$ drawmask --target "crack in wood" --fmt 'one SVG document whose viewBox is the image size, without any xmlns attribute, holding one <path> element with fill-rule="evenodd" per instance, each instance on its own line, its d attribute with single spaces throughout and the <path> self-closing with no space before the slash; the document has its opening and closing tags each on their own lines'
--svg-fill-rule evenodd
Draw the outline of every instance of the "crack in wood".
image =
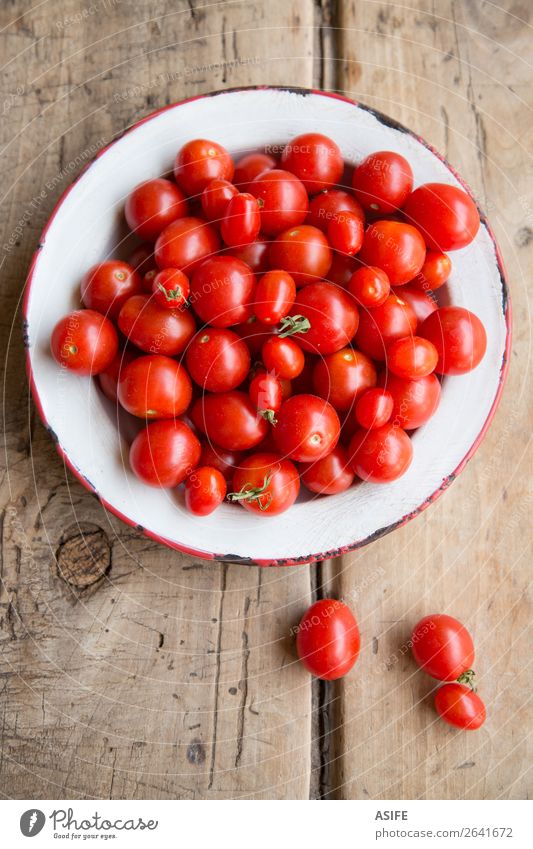
<svg viewBox="0 0 533 849">
<path fill-rule="evenodd" d="M 214 781 L 217 740 L 218 709 L 219 695 L 219 686 L 221 666 L 221 645 L 222 639 L 223 617 L 224 597 L 227 584 L 227 578 L 228 564 L 221 564 L 221 574 L 220 597 L 218 613 L 218 624 L 216 654 L 216 667 L 214 687 L 213 726 L 213 731 L 211 747 L 211 756 L 209 772 L 208 790 L 212 789 Z"/>
<path fill-rule="evenodd" d="M 238 724 L 237 747 L 235 759 L 235 767 L 239 766 L 243 752 L 244 736 L 245 712 L 248 694 L 248 666 L 250 654 L 249 641 L 247 630 L 248 622 L 248 614 L 250 606 L 250 599 L 247 595 L 244 610 L 244 619 L 242 635 L 242 648 L 241 677 L 239 683 L 239 688 L 241 692 L 241 701 L 239 707 Z"/>
</svg>

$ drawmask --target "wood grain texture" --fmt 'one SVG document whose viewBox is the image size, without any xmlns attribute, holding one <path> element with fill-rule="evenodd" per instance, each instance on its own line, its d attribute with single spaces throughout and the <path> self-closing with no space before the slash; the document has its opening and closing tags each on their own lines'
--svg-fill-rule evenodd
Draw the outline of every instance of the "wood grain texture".
<svg viewBox="0 0 533 849">
<path fill-rule="evenodd" d="M 525 732 L 530 721 L 528 542 L 532 497 L 528 482 L 531 411 L 526 369 L 530 348 L 527 282 L 532 269 L 533 215 L 531 204 L 531 70 L 525 60 L 531 35 L 528 4 L 407 0 L 403 4 L 317 0 L 217 3 L 117 0 L 75 0 L 37 5 L 16 0 L 0 8 L 0 46 L 5 77 L 0 128 L 3 146 L 4 202 L 0 204 L 4 413 L 0 611 L 0 793 L 12 798 L 424 798 L 523 798 L 529 791 Z M 509 272 L 515 324 L 511 372 L 500 410 L 475 458 L 442 499 L 413 522 L 370 547 L 333 563 L 277 571 L 201 562 L 164 549 L 113 519 L 64 469 L 27 396 L 17 309 L 28 264 L 41 230 L 59 194 L 96 151 L 145 113 L 176 100 L 213 89 L 259 82 L 336 88 L 411 125 L 447 156 L 476 192 L 496 231 Z M 464 736 L 436 722 L 429 698 L 432 683 L 415 669 L 405 645 L 414 622 L 432 610 L 445 610 L 469 622 L 476 639 L 480 691 L 489 705 L 490 719 L 479 733 Z M 358 667 L 344 683 L 313 685 L 294 659 L 289 630 L 312 598 L 330 594 L 345 598 L 358 613 L 364 642 Z"/>
</svg>

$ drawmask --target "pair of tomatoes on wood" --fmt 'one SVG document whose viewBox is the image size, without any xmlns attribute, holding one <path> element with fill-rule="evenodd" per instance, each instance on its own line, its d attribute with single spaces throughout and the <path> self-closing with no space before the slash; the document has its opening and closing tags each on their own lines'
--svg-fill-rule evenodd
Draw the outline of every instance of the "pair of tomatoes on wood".
<svg viewBox="0 0 533 849">
<path fill-rule="evenodd" d="M 125 218 L 132 232 L 142 240 L 128 261 L 109 259 L 89 269 L 81 283 L 82 308 L 60 320 L 52 333 L 52 353 L 60 365 L 81 375 L 97 375 L 104 393 L 145 424 L 130 446 L 130 465 L 137 478 L 150 486 L 175 487 L 185 483 L 185 504 L 194 514 L 207 515 L 225 499 L 260 515 L 277 515 L 295 502 L 301 485 L 317 495 L 337 495 L 358 480 L 381 483 L 395 480 L 407 471 L 414 455 L 410 433 L 428 421 L 439 404 L 442 375 L 462 374 L 479 364 L 486 347 L 485 329 L 475 315 L 457 306 L 438 307 L 432 292 L 446 284 L 452 266 L 446 251 L 467 246 L 476 235 L 480 220 L 472 200 L 458 187 L 432 183 L 413 188 L 413 174 L 406 158 L 390 150 L 373 153 L 351 170 L 348 186 L 339 185 L 347 171 L 341 152 L 332 138 L 309 132 L 287 142 L 279 161 L 267 152 L 252 152 L 235 161 L 219 143 L 199 138 L 184 145 L 175 158 L 173 177 L 151 178 L 133 189 L 125 204 Z"/>
</svg>

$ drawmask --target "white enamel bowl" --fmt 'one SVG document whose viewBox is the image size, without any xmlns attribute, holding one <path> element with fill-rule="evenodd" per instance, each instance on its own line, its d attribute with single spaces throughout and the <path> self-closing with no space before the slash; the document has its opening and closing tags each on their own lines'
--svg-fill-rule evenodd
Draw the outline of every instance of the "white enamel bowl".
<svg viewBox="0 0 533 849">
<path fill-rule="evenodd" d="M 36 404 L 65 461 L 82 483 L 97 494 L 105 508 L 167 545 L 203 557 L 277 565 L 312 561 L 353 549 L 404 523 L 435 499 L 465 465 L 479 443 L 495 411 L 504 380 L 509 348 L 510 310 L 502 267 L 494 240 L 484 218 L 475 241 L 467 248 L 453 253 L 453 273 L 448 286 L 448 300 L 476 312 L 487 329 L 488 347 L 482 363 L 470 374 L 443 380 L 441 404 L 433 418 L 413 435 L 414 460 L 402 479 L 387 485 L 361 483 L 339 496 L 305 498 L 280 517 L 256 517 L 234 505 L 225 504 L 208 518 L 196 518 L 186 512 L 177 493 L 148 488 L 137 481 L 127 466 L 127 437 L 131 437 L 131 420 L 118 431 L 115 407 L 102 396 L 94 380 L 75 377 L 58 368 L 49 353 L 49 338 L 55 322 L 78 305 L 79 280 L 89 266 L 110 256 L 127 255 L 122 211 L 125 197 L 136 183 L 169 171 L 178 148 L 193 137 L 209 137 L 223 144 L 234 154 L 282 143 L 301 132 L 320 131 L 335 139 L 347 161 L 353 164 L 373 150 L 390 149 L 405 155 L 414 169 L 415 185 L 429 181 L 461 184 L 444 160 L 415 135 L 381 115 L 345 99 L 308 91 L 264 88 L 222 92 L 174 105 L 146 118 L 100 153 L 62 197 L 44 232 L 30 270 L 24 307 L 28 371 Z"/>
</svg>

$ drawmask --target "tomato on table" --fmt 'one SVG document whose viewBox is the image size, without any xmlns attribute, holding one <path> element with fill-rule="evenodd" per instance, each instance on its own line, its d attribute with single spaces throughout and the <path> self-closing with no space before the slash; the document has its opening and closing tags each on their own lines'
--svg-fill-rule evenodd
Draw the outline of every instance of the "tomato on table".
<svg viewBox="0 0 533 849">
<path fill-rule="evenodd" d="M 360 218 L 363 224 L 365 220 L 364 212 L 358 201 L 349 193 L 341 189 L 332 189 L 323 191 L 312 198 L 309 204 L 309 211 L 307 216 L 306 223 L 326 232 L 331 221 L 335 219 L 339 213 L 349 212 L 355 214 Z"/>
<path fill-rule="evenodd" d="M 326 276 L 330 268 L 332 260 L 332 253 L 330 245 L 326 237 L 322 231 L 309 225 L 302 224 L 288 229 L 279 234 L 271 244 L 269 251 L 269 261 L 272 268 L 285 270 L 292 276 L 297 286 L 301 286 L 319 280 Z"/>
<path fill-rule="evenodd" d="M 359 425 L 368 430 L 381 427 L 389 422 L 393 412 L 394 404 L 394 400 L 390 392 L 381 388 L 371 388 L 361 394 L 356 403 L 355 410 L 355 418 Z"/>
<path fill-rule="evenodd" d="M 261 224 L 260 212 L 257 198 L 249 193 L 239 193 L 230 199 L 221 222 L 221 235 L 224 242 L 228 247 L 237 247 L 254 242 L 259 233 Z"/>
<path fill-rule="evenodd" d="M 157 265 L 160 269 L 169 268 L 179 268 L 189 276 L 207 257 L 217 253 L 220 247 L 220 240 L 216 230 L 202 219 L 194 216 L 178 219 L 166 227 L 158 237 L 155 246 L 155 257 Z"/>
<path fill-rule="evenodd" d="M 469 730 L 475 730 L 481 727 L 486 719 L 486 708 L 481 698 L 466 685 L 458 683 L 448 683 L 439 688 L 435 696 L 435 707 L 440 717 L 449 724 L 460 729 Z"/>
<path fill-rule="evenodd" d="M 297 377 L 303 370 L 305 363 L 305 357 L 300 346 L 290 338 L 281 338 L 278 336 L 270 336 L 262 347 L 262 359 L 267 370 L 274 373 L 281 378 L 292 380 Z"/>
<path fill-rule="evenodd" d="M 255 291 L 254 302 L 254 312 L 258 320 L 264 324 L 269 325 L 278 324 L 281 319 L 288 314 L 294 302 L 296 295 L 296 285 L 294 279 L 288 272 L 281 270 L 272 270 L 267 272 L 260 278 Z"/>
<path fill-rule="evenodd" d="M 261 370 L 259 370 L 250 382 L 249 391 L 250 398 L 258 413 L 269 422 L 274 425 L 278 422 L 275 417 L 281 406 L 284 399 L 283 394 L 283 388 L 280 379 L 273 373 Z"/>
<path fill-rule="evenodd" d="M 451 273 L 452 265 L 450 258 L 444 253 L 440 251 L 432 251 L 427 251 L 424 263 L 419 273 L 410 283 L 411 286 L 422 291 L 434 291 L 438 289 L 446 283 Z"/>
<path fill-rule="evenodd" d="M 172 488 L 178 486 L 198 464 L 201 449 L 200 442 L 189 427 L 178 419 L 152 422 L 137 435 L 131 445 L 129 456 L 131 468 L 136 476 L 147 485 L 160 488 Z"/>
<path fill-rule="evenodd" d="M 327 234 L 331 247 L 335 250 L 345 254 L 353 256 L 358 253 L 363 243 L 364 231 L 364 225 L 360 218 L 356 213 L 348 212 L 344 212 L 338 214 L 329 224 L 327 230 Z"/>
<path fill-rule="evenodd" d="M 195 402 L 191 410 L 191 417 L 194 425 L 214 443 L 232 451 L 245 451 L 253 448 L 260 444 L 266 437 L 269 431 L 269 425 L 257 412 L 248 395 L 240 391 L 231 391 L 226 393 L 206 394 Z"/>
<path fill-rule="evenodd" d="M 290 397 L 283 403 L 277 416 L 278 422 L 272 431 L 276 446 L 283 455 L 300 462 L 314 462 L 332 451 L 338 442 L 340 431 L 340 422 L 336 411 L 327 401 L 314 395 L 301 394 Z"/>
<path fill-rule="evenodd" d="M 415 314 L 418 326 L 433 312 L 439 307 L 431 292 L 426 292 L 412 287 L 412 285 L 408 284 L 392 290 L 392 293 L 410 306 Z"/>
<path fill-rule="evenodd" d="M 462 189 L 448 184 L 436 183 L 428 183 L 420 186 L 408 197 L 403 209 L 406 218 L 420 230 L 429 249 L 437 251 L 453 250 L 465 247 L 471 243 L 477 234 L 480 224 L 479 213 L 473 200 Z"/>
<path fill-rule="evenodd" d="M 382 376 L 377 380 L 392 395 L 394 404 L 391 419 L 407 430 L 415 429 L 423 425 L 432 417 L 439 405 L 441 392 L 441 385 L 434 373 L 425 377 L 414 380 L 401 378 L 394 375 Z"/>
<path fill-rule="evenodd" d="M 372 266 L 358 268 L 351 276 L 347 287 L 349 292 L 360 306 L 372 309 L 383 304 L 387 299 L 390 293 L 390 282 L 386 273 L 380 269 Z"/>
<path fill-rule="evenodd" d="M 228 500 L 240 504 L 247 510 L 254 513 L 266 515 L 277 515 L 289 509 L 294 503 L 298 495 L 300 487 L 300 479 L 297 469 L 291 461 L 271 452 L 260 452 L 245 458 L 235 472 L 232 484 L 233 491 L 228 494 Z"/>
<path fill-rule="evenodd" d="M 344 170 L 344 161 L 340 150 L 337 144 L 327 136 L 317 133 L 306 133 L 295 137 L 285 146 L 281 158 L 281 166 L 298 177 L 304 185 L 310 195 L 337 184 L 341 178 Z"/>
<path fill-rule="evenodd" d="M 346 449 L 338 443 L 333 451 L 313 463 L 300 464 L 299 469 L 302 482 L 309 491 L 323 495 L 334 495 L 345 491 L 353 484 L 354 474 L 349 465 L 349 459 Z"/>
<path fill-rule="evenodd" d="M 365 233 L 363 243 L 357 258 L 366 265 L 378 267 L 388 275 L 391 286 L 397 286 L 408 282 L 417 275 L 424 263 L 426 247 L 420 231 L 410 224 L 389 220 L 380 220 L 369 225 Z"/>
<path fill-rule="evenodd" d="M 382 304 L 370 310 L 361 310 L 359 324 L 355 337 L 355 343 L 358 348 L 374 360 L 384 360 L 386 356 L 386 348 L 396 339 L 408 336 L 415 332 L 417 327 L 417 319 L 412 307 L 398 295 L 391 293 Z"/>
<path fill-rule="evenodd" d="M 409 437 L 401 427 L 389 423 L 371 430 L 358 430 L 351 439 L 348 450 L 351 468 L 357 476 L 368 482 L 381 483 L 387 483 L 396 480 L 406 472 L 412 462 L 413 452 L 412 443 Z"/>
<path fill-rule="evenodd" d="M 238 190 L 232 183 L 227 180 L 221 179 L 216 179 L 212 181 L 203 189 L 201 197 L 201 206 L 203 214 L 208 221 L 216 223 L 221 221 L 226 211 L 228 204 L 233 197 L 238 194 Z"/>
<path fill-rule="evenodd" d="M 438 360 L 438 352 L 434 345 L 426 339 L 418 336 L 408 336 L 394 341 L 387 349 L 387 367 L 396 376 L 407 379 L 416 379 L 428 376 L 435 370 Z"/>
<path fill-rule="evenodd" d="M 81 299 L 85 307 L 103 314 L 112 319 L 116 319 L 122 306 L 128 298 L 142 291 L 141 277 L 135 269 L 127 263 L 116 260 L 109 260 L 92 266 L 84 276 L 80 285 Z"/>
<path fill-rule="evenodd" d="M 120 312 L 118 318 L 118 326 L 127 339 L 143 351 L 172 357 L 184 351 L 196 331 L 196 324 L 190 309 L 171 310 L 162 308 L 147 295 L 135 295 L 127 300 Z"/>
<path fill-rule="evenodd" d="M 440 308 L 430 314 L 419 328 L 419 334 L 434 345 L 438 353 L 437 373 L 445 375 L 458 375 L 467 373 L 477 367 L 485 355 L 487 344 L 487 338 L 485 329 L 479 318 L 471 312 L 461 307 L 449 306 Z"/>
<path fill-rule="evenodd" d="M 234 389 L 242 383 L 247 376 L 251 363 L 249 351 L 244 341 L 235 333 L 227 329 L 207 327 L 198 332 L 187 347 L 185 358 L 187 368 L 190 375 L 195 382 L 206 391 L 215 392 L 226 392 Z"/>
<path fill-rule="evenodd" d="M 310 606 L 299 623 L 296 639 L 296 645 L 298 656 L 303 665 L 316 677 L 325 680 L 336 680 L 346 675 L 352 668 L 358 659 L 360 648 L 360 635 L 356 620 L 348 606 L 337 599 L 323 599 Z"/>
<path fill-rule="evenodd" d="M 369 155 L 354 169 L 352 181 L 355 197 L 365 209 L 385 214 L 393 212 L 403 206 L 412 189 L 413 181 L 413 175 L 411 167 L 406 159 L 401 155 L 392 151 L 378 151 Z"/>
<path fill-rule="evenodd" d="M 59 365 L 81 376 L 95 375 L 104 371 L 111 365 L 118 351 L 118 335 L 112 322 L 100 313 L 89 309 L 75 311 L 59 320 L 53 330 L 51 338 L 51 351 L 54 358 Z"/>
<path fill-rule="evenodd" d="M 227 489 L 226 480 L 219 470 L 213 467 L 205 466 L 198 466 L 187 478 L 185 484 L 185 506 L 192 513 L 199 516 L 208 516 L 224 501 Z"/>
<path fill-rule="evenodd" d="M 455 681 L 472 669 L 475 655 L 473 640 L 465 626 L 455 618 L 445 614 L 432 614 L 421 619 L 416 625 L 413 630 L 411 639 L 413 656 L 417 664 L 432 677 L 444 681 Z"/>
<path fill-rule="evenodd" d="M 234 185 L 242 192 L 249 192 L 251 182 L 258 176 L 266 171 L 277 168 L 277 162 L 275 158 L 268 154 L 260 152 L 253 152 L 240 157 L 235 164 L 235 170 L 233 178 Z"/>
<path fill-rule="evenodd" d="M 182 190 L 172 181 L 161 178 L 147 180 L 140 184 L 131 192 L 126 201 L 125 208 L 125 215 L 128 227 L 141 238 L 154 242 L 164 228 L 175 220 L 184 217 L 188 214 L 188 202 Z"/>
<path fill-rule="evenodd" d="M 256 281 L 255 275 L 245 263 L 230 256 L 216 256 L 205 261 L 194 273 L 191 280 L 190 302 L 194 310 L 202 321 L 214 327 L 224 328 L 244 322 L 252 313 L 252 304 Z"/>
<path fill-rule="evenodd" d="M 204 139 L 195 139 L 183 145 L 176 157 L 174 167 L 174 175 L 177 183 L 187 195 L 194 196 L 200 194 L 205 187 L 214 179 L 232 180 L 234 172 L 234 166 L 231 156 L 223 146 L 215 142 Z"/>
<path fill-rule="evenodd" d="M 366 389 L 375 386 L 377 377 L 374 365 L 366 355 L 352 348 L 344 348 L 317 360 L 314 367 L 313 376 L 313 384 L 316 394 L 325 399 L 337 410 L 343 411 L 351 408 L 356 400 Z"/>
<path fill-rule="evenodd" d="M 170 357 L 158 355 L 139 356 L 121 370 L 118 385 L 118 399 L 123 408 L 133 415 L 144 419 L 166 419 L 179 417 L 188 407 L 192 397 L 192 384 L 184 367 Z"/>
<path fill-rule="evenodd" d="M 304 351 L 323 355 L 333 353 L 349 345 L 357 330 L 359 322 L 359 312 L 352 296 L 330 283 L 322 282 L 308 284 L 298 292 L 293 308 L 293 313 L 308 319 L 310 327 L 306 333 L 297 337 L 297 342 Z"/>
<path fill-rule="evenodd" d="M 181 270 L 174 268 L 168 268 L 160 271 L 154 275 L 152 283 L 152 293 L 157 304 L 162 307 L 168 309 L 176 309 L 185 304 L 189 295 L 190 287 L 189 281 L 187 277 Z"/>
<path fill-rule="evenodd" d="M 249 184 L 249 191 L 258 199 L 261 217 L 261 231 L 267 235 L 276 235 L 289 228 L 302 224 L 306 217 L 309 205 L 309 201 L 305 187 L 299 179 L 289 172 L 281 169 L 273 169 L 260 174 Z"/>
</svg>

